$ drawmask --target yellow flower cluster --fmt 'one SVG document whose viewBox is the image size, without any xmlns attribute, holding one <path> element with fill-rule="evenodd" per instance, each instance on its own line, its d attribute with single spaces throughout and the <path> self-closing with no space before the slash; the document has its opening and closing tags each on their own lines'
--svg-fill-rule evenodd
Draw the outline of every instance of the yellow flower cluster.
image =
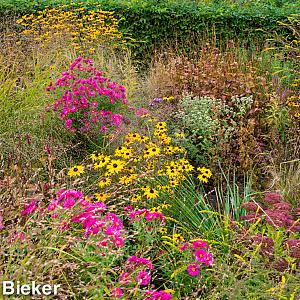
<svg viewBox="0 0 300 300">
<path fill-rule="evenodd" d="M 102 199 L 103 201 L 110 197 L 118 197 L 137 205 L 141 201 L 149 201 L 153 204 L 152 200 L 159 199 L 163 200 L 165 196 L 169 201 L 174 193 L 174 188 L 178 187 L 194 170 L 194 166 L 185 158 L 186 152 L 183 147 L 175 144 L 171 144 L 172 139 L 168 134 L 167 126 L 165 122 L 159 122 L 154 125 L 154 132 L 153 136 L 144 136 L 138 133 L 128 133 L 125 137 L 124 143 L 119 146 L 114 150 L 113 155 L 107 155 L 103 153 L 95 153 L 90 156 L 92 161 L 91 170 L 93 170 L 97 185 L 102 190 L 95 194 L 96 199 Z M 198 176 L 199 180 L 206 183 L 212 175 L 211 170 L 204 168 L 197 168 L 200 173 Z M 84 171 L 77 166 L 70 169 L 70 175 L 76 173 L 78 176 Z M 162 204 L 160 208 L 164 208 L 169 204 Z M 164 145 L 167 141 L 168 145 Z"/>
<path fill-rule="evenodd" d="M 83 4 L 71 2 L 70 4 L 62 5 L 54 8 L 48 7 L 41 11 L 39 11 L 35 14 L 25 15 L 16 22 L 25 28 L 22 33 L 26 36 L 31 38 L 37 42 L 41 42 L 43 46 L 50 45 L 56 40 L 61 40 L 65 46 L 68 45 L 74 49 L 87 50 L 91 52 L 95 51 L 95 47 L 100 44 L 102 45 L 108 42 L 119 43 L 124 43 L 122 34 L 118 29 L 118 20 L 114 17 L 113 12 L 105 11 L 101 10 L 99 4 L 95 4 L 95 9 L 90 9 L 80 6 Z"/>
<path fill-rule="evenodd" d="M 200 173 L 197 178 L 202 182 L 203 182 L 207 183 L 209 178 L 213 175 L 212 174 L 211 170 L 208 169 L 204 167 L 200 168 L 197 168 L 197 169 Z"/>
</svg>

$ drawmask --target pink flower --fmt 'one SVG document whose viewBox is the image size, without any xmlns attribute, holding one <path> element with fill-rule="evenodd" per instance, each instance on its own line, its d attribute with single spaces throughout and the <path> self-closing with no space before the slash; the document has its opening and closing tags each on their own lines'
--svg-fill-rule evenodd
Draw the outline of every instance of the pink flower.
<svg viewBox="0 0 300 300">
<path fill-rule="evenodd" d="M 144 286 L 148 285 L 149 281 L 150 283 L 151 278 L 148 272 L 144 271 L 140 271 L 142 272 L 139 272 L 136 278 L 137 278 L 137 282 L 141 285 Z"/>
<path fill-rule="evenodd" d="M 121 288 L 116 288 L 111 291 L 111 296 L 117 298 L 121 298 L 123 294 L 123 292 Z"/>
<path fill-rule="evenodd" d="M 214 261 L 213 256 L 211 253 L 207 253 L 205 262 L 203 263 L 207 266 L 208 266 L 212 265 Z"/>
<path fill-rule="evenodd" d="M 124 244 L 124 240 L 122 238 L 118 237 L 117 237 L 113 240 L 113 244 L 117 247 L 119 248 L 123 246 Z"/>
<path fill-rule="evenodd" d="M 130 282 L 130 274 L 128 272 L 124 272 L 120 275 L 119 282 L 120 284 L 125 285 Z"/>
<path fill-rule="evenodd" d="M 192 243 L 194 249 L 201 249 L 206 247 L 207 245 L 206 241 L 201 240 L 197 240 Z"/>
<path fill-rule="evenodd" d="M 183 244 L 179 247 L 179 251 L 184 251 L 189 245 L 187 242 Z"/>
<path fill-rule="evenodd" d="M 121 115 L 117 114 L 119 115 L 114 114 L 113 113 L 111 117 L 114 124 L 114 125 L 119 126 L 120 126 L 121 122 Z"/>
<path fill-rule="evenodd" d="M 37 202 L 38 201 L 34 200 L 32 201 L 28 204 L 26 205 L 24 210 L 21 212 L 21 216 L 23 216 L 29 214 L 33 212 L 37 209 Z"/>
<path fill-rule="evenodd" d="M 75 204 L 75 199 L 73 198 L 67 198 L 64 203 L 63 206 L 64 208 L 68 209 L 74 206 Z"/>
<path fill-rule="evenodd" d="M 190 276 L 198 276 L 200 272 L 200 269 L 197 263 L 195 262 L 193 262 L 189 264 L 187 268 L 187 270 Z"/>
<path fill-rule="evenodd" d="M 202 262 L 204 263 L 206 260 L 207 253 L 203 249 L 199 249 L 195 251 L 194 255 L 197 261 Z"/>
<path fill-rule="evenodd" d="M 58 202 L 59 201 L 55 201 L 51 203 L 48 205 L 48 211 L 52 211 L 56 209 Z"/>
</svg>

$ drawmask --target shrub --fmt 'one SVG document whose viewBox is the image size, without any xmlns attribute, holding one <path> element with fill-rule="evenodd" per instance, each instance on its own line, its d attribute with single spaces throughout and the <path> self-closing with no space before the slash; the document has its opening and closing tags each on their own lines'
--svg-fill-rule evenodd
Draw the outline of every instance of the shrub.
<svg viewBox="0 0 300 300">
<path fill-rule="evenodd" d="M 249 144 L 255 142 L 250 139 L 250 135 L 247 136 L 247 140 L 244 140 L 245 129 L 249 134 L 253 134 L 253 128 L 249 127 L 249 122 L 247 119 L 248 114 L 253 104 L 253 97 L 237 97 L 233 96 L 229 101 L 225 102 L 219 99 L 215 99 L 208 97 L 194 97 L 187 94 L 178 105 L 178 111 L 176 115 L 178 127 L 183 129 L 186 135 L 185 144 L 191 156 L 197 163 L 212 162 L 213 160 L 221 158 L 223 163 L 231 164 L 232 163 L 240 163 L 243 167 L 246 163 L 251 150 Z"/>
<path fill-rule="evenodd" d="M 63 72 L 61 77 L 56 80 L 53 85 L 52 81 L 46 90 L 51 91 L 64 90 L 57 94 L 59 98 L 53 106 L 53 110 L 60 110 L 59 116 L 64 122 L 64 126 L 68 131 L 79 134 L 88 133 L 90 137 L 97 139 L 101 133 L 107 132 L 108 128 L 114 126 L 119 127 L 123 118 L 119 113 L 116 114 L 111 112 L 114 106 L 118 106 L 114 110 L 118 110 L 120 103 L 127 104 L 126 94 L 124 86 L 112 82 L 107 78 L 102 76 L 102 73 L 93 67 L 93 62 L 89 59 L 85 59 L 78 57 L 70 66 L 68 72 Z"/>
</svg>

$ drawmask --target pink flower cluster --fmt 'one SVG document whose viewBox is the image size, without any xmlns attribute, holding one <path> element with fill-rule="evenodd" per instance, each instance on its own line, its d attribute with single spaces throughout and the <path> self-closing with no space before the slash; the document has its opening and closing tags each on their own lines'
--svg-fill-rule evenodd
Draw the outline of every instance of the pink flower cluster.
<svg viewBox="0 0 300 300">
<path fill-rule="evenodd" d="M 89 59 L 85 59 L 78 57 L 70 66 L 69 71 L 63 72 L 61 77 L 57 79 L 55 83 L 50 82 L 49 86 L 45 89 L 48 91 L 55 90 L 59 87 L 64 89 L 64 94 L 54 103 L 53 110 L 61 109 L 60 117 L 64 120 L 66 129 L 72 132 L 80 131 L 81 132 L 88 132 L 93 124 L 97 124 L 101 132 L 106 132 L 110 126 L 120 126 L 122 118 L 121 114 L 115 114 L 108 110 L 103 110 L 102 108 L 118 103 L 127 104 L 125 87 L 117 84 L 102 76 L 100 71 L 93 67 L 93 62 Z"/>
<path fill-rule="evenodd" d="M 258 204 L 254 202 L 245 202 L 242 206 L 247 212 L 247 216 L 242 216 L 241 219 L 245 220 L 251 223 L 257 222 L 258 218 L 262 218 L 266 222 L 272 226 L 277 227 L 281 227 L 291 232 L 300 232 L 300 225 L 298 221 L 299 208 L 293 210 L 291 204 L 287 202 L 283 201 L 283 197 L 278 193 L 272 192 L 268 192 L 264 194 L 263 204 Z"/>
<path fill-rule="evenodd" d="M 132 210 L 131 206 L 128 210 L 129 212 L 129 214 L 130 222 L 137 221 L 141 219 L 141 217 L 143 217 L 147 220 L 145 221 L 151 221 L 160 220 L 158 221 L 163 222 L 165 221 L 165 217 L 163 213 L 159 212 L 151 212 L 147 209 L 146 208 L 142 209 Z"/>
<path fill-rule="evenodd" d="M 111 296 L 117 298 L 121 298 L 126 290 L 128 290 L 132 287 L 136 287 L 136 285 L 143 287 L 149 285 L 151 281 L 151 274 L 148 272 L 154 268 L 152 262 L 148 259 L 142 257 L 132 256 L 129 257 L 124 265 L 124 270 L 121 274 L 118 281 L 121 287 L 117 287 L 111 290 Z M 171 300 L 172 296 L 168 293 L 164 291 L 147 290 L 141 292 L 146 296 L 145 300 Z"/>
<path fill-rule="evenodd" d="M 24 210 L 21 212 L 21 216 L 23 216 L 34 212 L 37 208 L 37 202 L 38 201 L 34 200 L 32 201 L 26 205 L 25 206 Z"/>
<path fill-rule="evenodd" d="M 73 223 L 80 223 L 84 231 L 84 237 L 86 238 L 92 235 L 101 239 L 95 244 L 99 247 L 110 247 L 113 245 L 118 248 L 122 247 L 124 244 L 124 235 L 122 222 L 114 213 L 106 212 L 106 205 L 102 202 L 91 203 L 84 199 L 83 195 L 80 191 L 72 190 L 66 190 L 62 189 L 57 194 L 57 198 L 49 204 L 48 209 L 49 212 L 55 211 L 59 209 L 63 212 L 69 212 L 68 218 L 68 222 L 64 221 L 63 229 L 65 230 Z M 56 213 L 51 216 L 57 218 L 60 213 Z"/>
<path fill-rule="evenodd" d="M 205 250 L 205 249 L 210 248 L 209 247 L 206 242 L 207 241 L 200 240 L 196 240 L 191 243 L 185 243 L 180 246 L 179 250 L 182 251 L 188 251 L 192 252 L 194 257 L 196 260 L 196 262 L 193 262 L 188 265 L 187 270 L 190 276 L 198 276 L 201 270 L 201 268 L 210 266 L 214 263 L 213 255 Z"/>
</svg>

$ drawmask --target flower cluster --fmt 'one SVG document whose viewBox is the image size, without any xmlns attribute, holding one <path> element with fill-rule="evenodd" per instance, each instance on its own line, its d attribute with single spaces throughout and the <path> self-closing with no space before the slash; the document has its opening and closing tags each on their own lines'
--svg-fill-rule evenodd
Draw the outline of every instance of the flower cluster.
<svg viewBox="0 0 300 300">
<path fill-rule="evenodd" d="M 71 3 L 64 5 L 58 6 L 54 8 L 47 7 L 43 10 L 31 15 L 25 15 L 16 22 L 24 27 L 23 35 L 44 46 L 48 46 L 58 41 L 62 42 L 64 46 L 70 46 L 76 50 L 88 50 L 92 54 L 95 50 L 95 46 L 100 44 L 102 45 L 113 41 L 116 46 L 124 42 L 122 33 L 118 29 L 118 20 L 114 17 L 113 12 L 105 11 L 101 10 L 100 5 L 95 3 L 93 9 L 81 6 L 80 3 Z"/>
<path fill-rule="evenodd" d="M 80 191 L 72 190 L 66 190 L 62 189 L 57 193 L 57 197 L 48 206 L 48 211 L 52 213 L 52 218 L 58 218 L 61 216 L 63 227 L 60 228 L 64 230 L 68 229 L 71 224 L 80 223 L 84 231 L 84 237 L 86 238 L 90 236 L 96 236 L 98 240 L 96 244 L 99 247 L 110 247 L 113 245 L 118 248 L 122 247 L 124 244 L 124 233 L 122 221 L 113 213 L 107 211 L 106 206 L 103 202 L 96 202 L 92 203 L 85 199 L 83 195 Z M 64 214 L 67 213 L 67 218 Z"/>
<path fill-rule="evenodd" d="M 263 220 L 267 223 L 274 227 L 280 227 L 284 228 L 290 232 L 300 232 L 300 225 L 298 220 L 297 222 L 297 217 L 299 213 L 299 208 L 293 209 L 290 203 L 284 201 L 281 195 L 277 193 L 273 192 L 266 192 L 263 200 L 264 204 L 259 204 L 255 202 L 247 202 L 242 205 L 248 212 L 246 216 L 242 216 L 241 219 L 245 220 L 251 223 L 258 221 L 259 219 Z"/>
<path fill-rule="evenodd" d="M 91 131 L 95 125 L 97 131 L 106 132 L 110 126 L 120 126 L 122 119 L 122 115 L 113 113 L 109 110 L 104 110 L 104 106 L 110 108 L 120 103 L 127 104 L 126 94 L 124 86 L 117 84 L 102 76 L 100 71 L 93 67 L 93 62 L 89 59 L 85 59 L 78 57 L 70 66 L 68 72 L 63 72 L 61 77 L 57 79 L 55 83 L 50 83 L 46 90 L 51 91 L 61 88 L 64 90 L 61 96 L 55 103 L 53 107 L 54 110 L 60 110 L 60 117 L 64 122 L 65 128 L 71 132 L 84 132 Z"/>
<path fill-rule="evenodd" d="M 128 211 L 130 222 L 136 221 L 141 219 L 143 217 L 147 222 L 152 221 L 158 220 L 159 222 L 163 222 L 165 221 L 165 217 L 163 213 L 159 212 L 156 211 L 152 212 L 147 209 L 143 208 L 145 209 L 140 209 Z"/>
<path fill-rule="evenodd" d="M 37 202 L 36 200 L 32 200 L 30 203 L 26 204 L 25 208 L 24 209 L 21 213 L 21 217 L 22 216 L 33 213 L 37 208 Z"/>
<path fill-rule="evenodd" d="M 127 260 L 123 267 L 123 271 L 119 277 L 118 282 L 119 287 L 116 287 L 111 290 L 111 296 L 115 298 L 119 298 L 123 297 L 127 292 L 129 295 L 133 287 L 135 287 L 135 296 L 137 292 L 136 287 L 142 288 L 148 286 L 151 282 L 151 278 L 150 271 L 154 269 L 152 262 L 148 259 L 142 257 L 132 256 L 127 259 Z M 143 295 L 145 300 L 171 300 L 173 296 L 165 291 L 149 290 L 140 290 L 141 295 Z"/>
<path fill-rule="evenodd" d="M 79 176 L 89 168 L 98 180 L 98 186 L 100 191 L 95 193 L 96 200 L 104 201 L 114 196 L 116 200 L 119 196 L 135 206 L 145 200 L 159 200 L 166 196 L 174 194 L 175 188 L 180 186 L 187 178 L 193 174 L 194 166 L 185 158 L 186 152 L 184 148 L 174 142 L 172 137 L 168 135 L 168 130 L 165 122 L 157 122 L 154 127 L 154 132 L 153 136 L 146 136 L 136 132 L 126 134 L 124 143 L 117 147 L 111 155 L 103 153 L 93 153 L 90 157 L 93 164 L 85 166 L 74 166 L 68 171 L 69 176 Z M 212 176 L 210 169 L 200 168 L 201 176 L 206 179 Z M 151 180 L 151 178 L 159 178 L 159 180 Z M 152 215 L 148 212 L 147 217 Z"/>
<path fill-rule="evenodd" d="M 190 243 L 185 243 L 180 246 L 179 250 L 182 251 L 188 251 L 188 252 L 193 254 L 193 256 L 196 260 L 196 261 L 189 263 L 187 267 L 187 271 L 190 276 L 197 276 L 200 274 L 201 270 L 207 267 L 212 265 L 214 261 L 212 253 L 210 253 L 205 249 L 209 248 L 206 241 L 201 240 L 196 239 L 198 240 L 194 240 Z"/>
</svg>

